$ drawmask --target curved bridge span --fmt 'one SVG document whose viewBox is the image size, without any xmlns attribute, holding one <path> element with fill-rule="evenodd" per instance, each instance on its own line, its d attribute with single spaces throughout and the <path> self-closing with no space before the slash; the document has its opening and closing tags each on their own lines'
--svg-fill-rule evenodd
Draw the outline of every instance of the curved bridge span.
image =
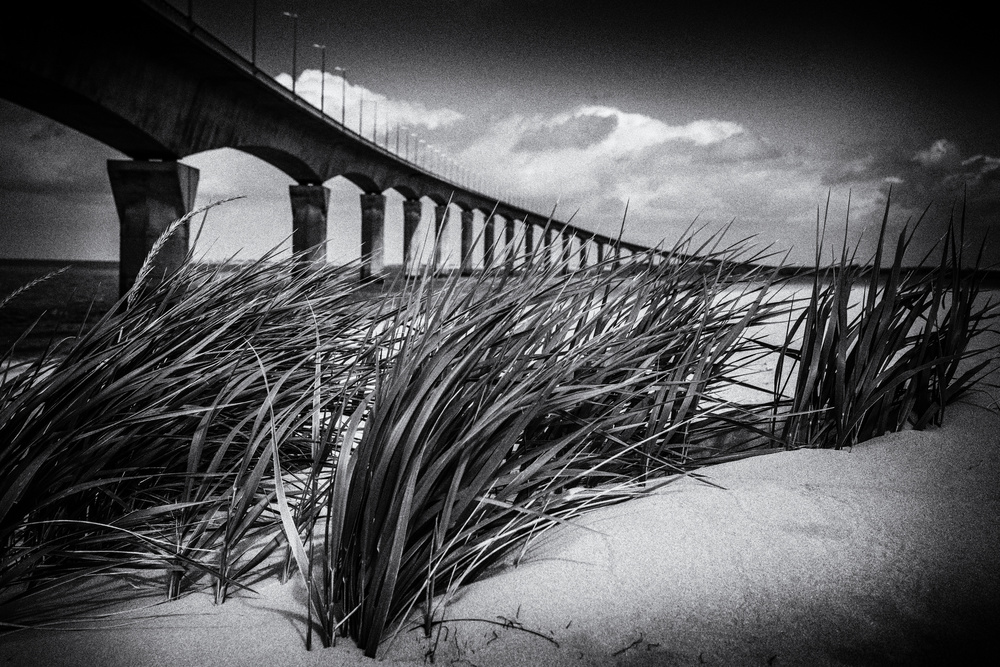
<svg viewBox="0 0 1000 667">
<path fill-rule="evenodd" d="M 361 188 L 362 227 L 359 251 L 366 259 L 361 278 L 376 277 L 384 270 L 383 247 L 386 190 L 393 189 L 404 196 L 404 257 L 410 257 L 423 196 L 436 203 L 437 237 L 447 223 L 448 202 L 461 209 L 462 270 L 472 271 L 473 211 L 480 210 L 484 218 L 484 264 L 492 263 L 499 224 L 510 247 L 516 220 L 524 225 L 524 253 L 551 251 L 554 243 L 562 244 L 562 255 L 568 256 L 573 241 L 596 245 L 598 261 L 608 252 L 636 251 L 644 248 L 599 235 L 503 201 L 431 171 L 358 134 L 300 98 L 162 0 L 107 0 L 54 9 L 42 2 L 24 3 L 18 20 L 5 21 L 0 29 L 0 96 L 67 125 L 126 154 L 133 159 L 109 161 L 108 171 L 121 224 L 121 290 L 130 287 L 153 242 L 171 222 L 192 210 L 199 172 L 177 160 L 195 153 L 225 147 L 241 150 L 273 165 L 298 182 L 290 187 L 293 216 L 293 249 L 312 261 L 324 261 L 329 190 L 321 183 L 340 175 Z M 163 270 L 179 263 L 188 250 L 187 230 L 182 228 L 156 257 Z"/>
</svg>

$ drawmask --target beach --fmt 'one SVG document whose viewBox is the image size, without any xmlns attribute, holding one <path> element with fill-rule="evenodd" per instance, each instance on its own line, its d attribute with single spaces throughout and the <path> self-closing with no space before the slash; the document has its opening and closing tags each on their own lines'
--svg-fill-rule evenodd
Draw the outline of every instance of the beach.
<svg viewBox="0 0 1000 667">
<path fill-rule="evenodd" d="M 972 664 L 1000 629 L 1000 412 L 993 384 L 1000 380 L 996 369 L 980 386 L 946 409 L 942 427 L 887 434 L 845 450 L 807 449 L 774 452 L 710 466 L 671 481 L 645 496 L 595 510 L 535 537 L 488 576 L 459 589 L 451 599 L 437 598 L 430 637 L 425 634 L 419 610 L 379 647 L 377 661 L 392 665 L 828 665 L 832 666 Z M 218 606 L 210 590 L 195 591 L 167 603 L 160 588 L 132 586 L 128 579 L 95 577 L 65 586 L 48 603 L 83 616 L 107 616 L 74 623 L 69 612 L 60 623 L 0 634 L 0 665 L 59 666 L 343 665 L 353 667 L 375 664 L 347 637 L 324 649 L 315 634 L 307 651 L 306 596 L 302 579 L 262 576 Z M 766 377 L 775 367 L 767 358 L 747 370 L 748 377 Z M 83 606 L 92 601 L 114 601 L 105 609 L 83 613 Z M 730 401 L 751 400 L 735 386 Z M 997 343 L 995 334 L 977 343 L 983 347 Z M 780 335 L 785 327 L 776 322 L 769 333 Z"/>
<path fill-rule="evenodd" d="M 941 429 L 892 433 L 844 451 L 802 450 L 770 454 L 704 468 L 703 479 L 682 478 L 649 496 L 595 511 L 576 521 L 578 527 L 559 526 L 534 542 L 517 566 L 465 587 L 446 608 L 444 621 L 429 641 L 413 622 L 380 650 L 379 661 L 398 665 L 435 664 L 514 665 L 918 665 L 959 664 L 988 646 L 1000 623 L 1000 413 L 983 398 L 952 406 Z M 0 637 L 0 665 L 372 665 L 346 637 L 335 647 L 306 650 L 303 591 L 296 578 L 283 585 L 273 579 L 253 585 L 257 595 L 243 593 L 217 607 L 206 591 L 109 620 L 105 629 L 20 631 Z"/>
</svg>

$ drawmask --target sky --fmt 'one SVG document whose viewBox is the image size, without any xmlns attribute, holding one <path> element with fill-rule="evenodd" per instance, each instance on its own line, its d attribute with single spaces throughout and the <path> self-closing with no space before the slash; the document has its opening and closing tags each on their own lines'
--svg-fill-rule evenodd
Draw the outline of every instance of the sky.
<svg viewBox="0 0 1000 667">
<path fill-rule="evenodd" d="M 1000 263 L 1000 93 L 988 70 L 996 58 L 989 20 L 970 11 L 874 13 L 844 5 L 810 6 L 807 13 L 765 14 L 756 6 L 663 6 L 652 11 L 647 3 L 552 0 L 385 0 L 381 1 L 257 0 L 257 65 L 289 87 L 293 80 L 292 44 L 296 43 L 295 91 L 319 105 L 321 51 L 312 44 L 326 46 L 325 109 L 339 119 L 341 82 L 339 67 L 347 68 L 347 124 L 356 127 L 359 98 L 389 126 L 393 146 L 397 124 L 465 169 L 487 191 L 506 196 L 598 232 L 616 233 L 624 218 L 624 237 L 637 243 L 672 245 L 693 222 L 710 233 L 731 223 L 726 239 L 741 240 L 799 264 L 814 261 L 817 214 L 829 209 L 824 253 L 839 252 L 844 235 L 863 257 L 870 254 L 891 187 L 890 233 L 925 214 L 908 260 L 914 264 L 940 236 L 951 211 L 966 203 L 968 244 L 986 241 L 986 263 Z M 119 230 L 104 162 L 126 156 L 41 116 L 0 99 L 0 258 L 117 259 Z M 200 170 L 198 204 L 242 196 L 210 210 L 198 242 L 206 257 L 256 256 L 276 245 L 290 246 L 291 220 L 287 175 L 247 155 L 225 149 L 181 158 Z M 359 189 L 338 177 L 330 181 L 330 261 L 347 261 L 360 252 Z M 251 0 L 191 0 L 194 20 L 249 57 Z M 389 191 L 387 207 L 387 262 L 401 262 L 401 196 Z"/>
</svg>

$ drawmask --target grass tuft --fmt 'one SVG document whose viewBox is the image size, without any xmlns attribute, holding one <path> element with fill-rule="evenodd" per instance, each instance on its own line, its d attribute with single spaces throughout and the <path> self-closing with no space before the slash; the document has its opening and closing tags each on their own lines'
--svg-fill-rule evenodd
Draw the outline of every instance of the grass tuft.
<svg viewBox="0 0 1000 667">
<path fill-rule="evenodd" d="M 695 243 L 700 230 L 689 232 L 672 249 L 611 256 L 579 269 L 567 253 L 510 259 L 473 276 L 410 276 L 387 289 L 356 283 L 357 265 L 303 269 L 300 257 L 209 266 L 189 261 L 159 281 L 144 279 L 90 329 L 0 383 L 0 624 L 8 629 L 43 624 L 68 614 L 43 602 L 89 576 L 126 580 L 169 597 L 211 588 L 218 603 L 249 589 L 260 576 L 301 577 L 307 589 L 307 645 L 315 635 L 325 647 L 347 634 L 370 656 L 417 611 L 427 634 L 444 618 L 446 603 L 460 586 L 516 560 L 535 537 L 588 511 L 639 496 L 712 463 L 786 447 L 844 447 L 895 429 L 940 424 L 947 405 L 980 382 L 990 362 L 972 358 L 976 340 L 994 320 L 995 308 L 982 305 L 977 272 L 963 272 L 962 215 L 942 241 L 938 266 L 921 274 L 901 268 L 912 233 L 901 233 L 887 271 L 881 271 L 888 204 L 876 256 L 869 266 L 857 267 L 844 248 L 839 265 L 816 269 L 806 302 L 787 297 L 782 270 L 760 268 L 768 256 L 746 240 L 730 244 L 721 232 Z M 748 369 L 776 358 L 773 381 L 757 382 Z M 766 333 L 787 320 L 787 336 L 775 343 Z M 101 601 L 89 600 L 78 608 L 88 618 Z"/>
</svg>

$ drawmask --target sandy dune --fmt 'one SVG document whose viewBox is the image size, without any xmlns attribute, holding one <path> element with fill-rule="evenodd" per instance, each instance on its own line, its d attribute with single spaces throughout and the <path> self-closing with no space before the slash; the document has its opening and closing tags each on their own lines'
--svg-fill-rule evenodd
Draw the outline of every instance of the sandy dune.
<svg viewBox="0 0 1000 667">
<path fill-rule="evenodd" d="M 597 511 L 579 520 L 580 528 L 558 527 L 535 543 L 519 566 L 465 588 L 447 608 L 447 621 L 433 644 L 436 664 L 489 665 L 919 665 L 966 664 L 975 648 L 994 651 L 1000 619 L 1000 411 L 981 405 L 955 404 L 941 429 L 888 435 L 843 452 L 809 450 L 771 454 L 704 469 L 706 482 L 688 478 L 668 485 L 651 496 Z M 125 615 L 111 628 L 81 631 L 21 631 L 0 638 L 0 665 L 372 665 L 346 640 L 335 648 L 304 650 L 302 588 L 269 580 L 255 586 L 257 593 L 215 607 L 206 593 Z M 423 664 L 432 644 L 414 629 L 382 649 L 381 658 L 392 664 Z"/>
</svg>

